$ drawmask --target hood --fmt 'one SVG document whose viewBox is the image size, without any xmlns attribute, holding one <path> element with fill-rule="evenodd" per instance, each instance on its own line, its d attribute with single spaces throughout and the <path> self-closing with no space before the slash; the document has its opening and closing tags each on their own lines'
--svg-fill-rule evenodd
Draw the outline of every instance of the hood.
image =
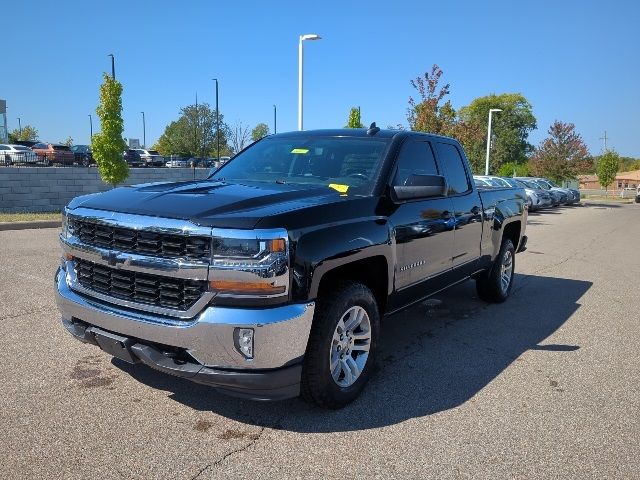
<svg viewBox="0 0 640 480">
<path fill-rule="evenodd" d="M 116 212 L 188 220 L 198 225 L 225 228 L 253 228 L 262 218 L 309 207 L 343 201 L 348 197 L 328 187 L 301 185 L 254 183 L 248 182 L 241 184 L 219 181 L 205 180 L 200 181 L 173 183 L 159 183 L 122 187 L 102 193 L 88 195 L 74 199 L 67 207 L 71 209 L 79 207 Z"/>
</svg>

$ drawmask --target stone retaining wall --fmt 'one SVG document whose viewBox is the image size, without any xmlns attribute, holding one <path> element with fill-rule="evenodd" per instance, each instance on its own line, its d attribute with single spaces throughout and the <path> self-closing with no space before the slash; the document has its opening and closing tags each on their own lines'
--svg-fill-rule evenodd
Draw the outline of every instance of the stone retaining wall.
<svg viewBox="0 0 640 480">
<path fill-rule="evenodd" d="M 72 198 L 81 195 L 109 190 L 111 186 L 103 183 L 95 167 L 69 167 L 65 168 L 51 167 L 20 167 L 16 168 L 0 168 L 0 212 L 6 213 L 29 212 L 45 212 L 60 211 Z M 132 168 L 125 184 L 130 185 L 143 183 L 168 181 L 172 182 L 190 180 L 205 178 L 210 170 L 202 169 L 178 168 L 174 169 L 164 168 Z"/>
</svg>

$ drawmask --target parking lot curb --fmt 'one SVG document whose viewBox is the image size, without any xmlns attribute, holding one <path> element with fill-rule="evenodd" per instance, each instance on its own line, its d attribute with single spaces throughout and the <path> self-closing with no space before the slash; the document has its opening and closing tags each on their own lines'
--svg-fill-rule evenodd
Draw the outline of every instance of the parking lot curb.
<svg viewBox="0 0 640 480">
<path fill-rule="evenodd" d="M 2 231 L 32 229 L 57 228 L 61 227 L 61 220 L 53 220 L 49 221 L 42 221 L 20 222 L 0 222 L 0 231 Z"/>
</svg>

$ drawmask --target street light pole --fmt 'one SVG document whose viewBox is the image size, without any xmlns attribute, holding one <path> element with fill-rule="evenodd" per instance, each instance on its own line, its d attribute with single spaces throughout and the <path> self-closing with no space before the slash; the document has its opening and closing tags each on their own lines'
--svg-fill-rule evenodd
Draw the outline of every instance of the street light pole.
<svg viewBox="0 0 640 480">
<path fill-rule="evenodd" d="M 22 130 L 21 129 L 21 118 L 19 117 L 17 117 L 18 122 L 19 126 L 19 134 L 21 135 Z"/>
<path fill-rule="evenodd" d="M 112 54 L 107 55 L 111 57 L 111 58 L 112 79 L 116 80 L 115 79 L 115 64 L 114 55 Z"/>
<path fill-rule="evenodd" d="M 299 62 L 298 95 L 298 130 L 303 130 L 303 42 L 306 40 L 318 40 L 322 38 L 316 34 L 306 34 L 304 35 L 300 35 L 299 40 L 299 53 L 298 58 Z"/>
<path fill-rule="evenodd" d="M 93 134 L 92 129 L 92 116 L 93 115 L 89 114 L 88 115 L 90 122 L 90 141 L 89 143 L 91 146 Z"/>
<path fill-rule="evenodd" d="M 274 134 L 278 133 L 277 132 L 277 108 L 275 104 L 273 105 L 274 117 Z"/>
<path fill-rule="evenodd" d="M 489 175 L 489 162 L 491 142 L 492 115 L 493 112 L 501 112 L 503 109 L 489 109 L 488 131 L 487 138 L 486 158 L 485 171 L 485 175 Z"/>
<path fill-rule="evenodd" d="M 146 148 L 146 129 L 145 112 L 143 111 L 140 113 L 142 114 L 143 128 L 143 148 Z"/>
<path fill-rule="evenodd" d="M 218 79 L 214 77 L 215 85 L 215 90 L 216 112 L 216 128 L 217 150 L 217 161 L 219 166 L 220 160 L 220 135 L 219 114 L 219 110 Z"/>
</svg>

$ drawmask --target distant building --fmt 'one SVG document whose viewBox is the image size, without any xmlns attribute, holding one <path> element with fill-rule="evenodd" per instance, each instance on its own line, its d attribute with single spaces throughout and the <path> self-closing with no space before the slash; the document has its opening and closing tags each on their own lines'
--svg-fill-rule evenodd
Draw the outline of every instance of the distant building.
<svg viewBox="0 0 640 480">
<path fill-rule="evenodd" d="M 621 172 L 616 175 L 616 179 L 612 184 L 607 186 L 608 190 L 618 191 L 627 188 L 637 188 L 640 184 L 640 170 L 634 170 L 636 171 L 625 172 Z M 580 175 L 578 178 L 580 189 L 602 189 L 605 188 L 601 186 L 596 175 Z"/>
</svg>

